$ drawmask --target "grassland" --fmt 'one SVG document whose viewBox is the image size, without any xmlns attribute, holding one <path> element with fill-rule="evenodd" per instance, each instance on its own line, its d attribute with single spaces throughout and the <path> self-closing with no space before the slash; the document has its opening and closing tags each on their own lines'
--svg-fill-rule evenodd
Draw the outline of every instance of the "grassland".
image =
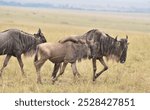
<svg viewBox="0 0 150 110">
<path fill-rule="evenodd" d="M 109 34 L 115 37 L 117 35 L 121 37 L 125 37 L 125 35 L 128 35 L 130 44 L 129 46 L 127 60 L 125 64 L 121 64 L 111 61 L 107 62 L 109 70 L 104 73 L 98 78 L 96 82 L 92 83 L 92 68 L 91 61 L 87 60 L 77 64 L 79 72 L 83 76 L 80 78 L 74 79 L 72 73 L 70 65 L 68 65 L 66 70 L 63 76 L 59 78 L 55 85 L 52 85 L 50 79 L 51 73 L 53 68 L 53 64 L 49 62 L 46 62 L 42 69 L 42 77 L 43 85 L 38 85 L 36 82 L 36 78 L 35 69 L 33 65 L 33 57 L 29 58 L 23 58 L 24 66 L 25 71 L 27 75 L 27 78 L 23 78 L 17 61 L 15 58 L 12 58 L 4 72 L 3 77 L 0 81 L 0 92 L 8 93 L 21 92 L 84 92 L 145 92 L 150 92 L 150 19 L 150 14 L 134 13 L 119 13 L 97 12 L 75 11 L 47 9 L 31 9 L 8 7 L 0 7 L 0 30 L 2 31 L 11 28 L 15 28 L 23 30 L 30 33 L 34 33 L 38 31 L 39 26 L 49 42 L 56 42 L 66 36 L 71 35 L 78 34 L 82 34 L 86 32 L 91 29 L 96 28 Z M 5 56 L 0 56 L 0 65 L 1 67 Z M 97 63 L 99 72 L 103 68 L 98 61 Z"/>
</svg>

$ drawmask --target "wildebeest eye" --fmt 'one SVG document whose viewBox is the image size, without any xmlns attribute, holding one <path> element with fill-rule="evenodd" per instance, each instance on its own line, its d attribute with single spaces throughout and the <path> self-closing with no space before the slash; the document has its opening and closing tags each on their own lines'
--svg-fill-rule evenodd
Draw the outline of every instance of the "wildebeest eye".
<svg viewBox="0 0 150 110">
<path fill-rule="evenodd" d="M 36 39 L 40 39 L 42 36 L 38 34 L 34 34 L 34 36 Z"/>
<path fill-rule="evenodd" d="M 36 34 L 34 34 L 34 36 L 36 39 L 38 35 Z"/>
</svg>

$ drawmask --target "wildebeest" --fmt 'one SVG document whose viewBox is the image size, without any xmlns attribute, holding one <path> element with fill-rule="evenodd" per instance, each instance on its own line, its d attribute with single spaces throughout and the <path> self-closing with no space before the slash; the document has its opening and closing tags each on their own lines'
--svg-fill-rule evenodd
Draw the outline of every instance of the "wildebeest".
<svg viewBox="0 0 150 110">
<path fill-rule="evenodd" d="M 117 40 L 117 36 L 115 39 L 109 35 L 96 29 L 92 29 L 94 30 L 91 30 L 79 37 L 69 37 L 65 39 L 59 41 L 61 42 L 61 43 L 69 41 L 74 41 L 78 42 L 77 41 L 82 39 L 86 39 L 91 42 L 91 40 L 93 44 L 91 48 L 91 49 L 93 68 L 93 81 L 95 81 L 97 77 L 101 75 L 102 73 L 108 69 L 108 67 L 104 61 L 103 57 L 105 56 L 108 59 L 115 59 L 118 63 L 120 60 L 120 63 L 125 63 L 127 54 L 128 44 L 128 37 L 127 35 L 125 39 L 123 39 Z M 97 67 L 96 64 L 96 60 L 99 60 L 102 65 L 104 66 L 103 70 L 99 72 L 96 74 Z"/>
<path fill-rule="evenodd" d="M 12 56 L 16 57 L 20 66 L 22 74 L 22 75 L 26 75 L 24 73 L 23 64 L 21 56 L 22 54 L 26 54 L 25 55 L 30 53 L 34 53 L 34 52 L 36 49 L 36 47 L 38 44 L 46 42 L 46 40 L 43 34 L 39 28 L 38 33 L 33 35 L 22 31 L 21 30 L 13 29 L 10 29 L 6 30 L 2 32 L 0 32 L 0 55 L 6 55 L 6 57 L 4 61 L 3 65 L 0 71 L 0 75 L 1 77 L 4 69 L 7 65 L 11 57 Z"/>
<path fill-rule="evenodd" d="M 60 70 L 60 75 L 64 72 L 65 68 L 68 63 L 71 63 L 71 65 L 74 76 L 79 75 L 80 75 L 78 71 L 77 70 L 76 65 L 76 61 L 79 60 L 85 59 L 91 56 L 91 52 L 89 47 L 85 40 L 84 41 L 78 40 L 81 42 L 76 43 L 76 40 L 75 42 L 69 41 L 62 43 L 44 43 L 37 46 L 34 62 L 37 74 L 37 83 L 42 83 L 40 74 L 40 70 L 42 66 L 45 62 L 47 60 L 49 60 L 54 63 L 54 69 L 52 73 L 52 78 L 53 82 L 55 81 L 56 77 L 56 75 L 59 69 L 62 62 L 64 62 L 63 65 L 63 66 Z M 38 57 L 40 54 L 40 59 L 38 59 Z"/>
</svg>

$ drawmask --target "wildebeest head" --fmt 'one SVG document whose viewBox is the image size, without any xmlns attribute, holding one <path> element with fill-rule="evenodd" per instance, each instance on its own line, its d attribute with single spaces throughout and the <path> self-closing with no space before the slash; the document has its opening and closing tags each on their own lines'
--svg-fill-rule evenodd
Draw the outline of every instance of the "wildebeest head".
<svg viewBox="0 0 150 110">
<path fill-rule="evenodd" d="M 45 37 L 44 36 L 43 32 L 42 34 L 40 27 L 37 33 L 38 34 L 34 34 L 35 38 L 39 40 L 40 44 L 41 43 L 47 42 Z"/>
<path fill-rule="evenodd" d="M 123 39 L 117 40 L 117 36 L 115 40 L 116 40 L 116 50 L 118 54 L 119 59 L 117 60 L 121 62 L 119 63 L 125 63 L 127 54 L 128 44 L 129 44 L 128 41 L 128 36 L 125 37 L 127 38 Z"/>
</svg>

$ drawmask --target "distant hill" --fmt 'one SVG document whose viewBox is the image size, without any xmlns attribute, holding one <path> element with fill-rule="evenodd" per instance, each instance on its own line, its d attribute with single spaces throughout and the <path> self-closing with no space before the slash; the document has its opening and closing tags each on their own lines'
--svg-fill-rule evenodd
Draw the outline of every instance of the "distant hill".
<svg viewBox="0 0 150 110">
<path fill-rule="evenodd" d="M 65 9 L 82 10 L 99 11 L 122 12 L 137 12 L 150 13 L 150 1 L 149 1 L 146 3 L 140 4 L 143 2 L 138 2 L 140 0 L 137 0 L 137 3 L 137 4 L 130 2 L 126 2 L 126 4 L 124 5 L 120 4 L 123 2 L 120 0 L 115 0 L 118 2 L 112 2 L 112 0 L 101 1 L 101 2 L 97 0 L 93 0 L 93 1 L 97 1 L 98 2 L 91 3 L 85 3 L 81 2 L 81 5 L 78 1 L 78 3 L 72 0 L 71 1 L 70 3 L 68 0 L 68 2 L 64 0 L 64 2 L 53 1 L 51 0 L 47 3 L 45 2 L 35 2 L 37 3 L 33 2 L 21 2 L 23 0 L 20 0 L 20 2 L 19 1 L 15 1 L 7 0 L 6 1 L 0 0 L 0 6 L 10 6 L 27 7 L 44 8 L 54 8 Z M 87 0 L 87 2 L 89 1 L 90 0 Z"/>
</svg>

